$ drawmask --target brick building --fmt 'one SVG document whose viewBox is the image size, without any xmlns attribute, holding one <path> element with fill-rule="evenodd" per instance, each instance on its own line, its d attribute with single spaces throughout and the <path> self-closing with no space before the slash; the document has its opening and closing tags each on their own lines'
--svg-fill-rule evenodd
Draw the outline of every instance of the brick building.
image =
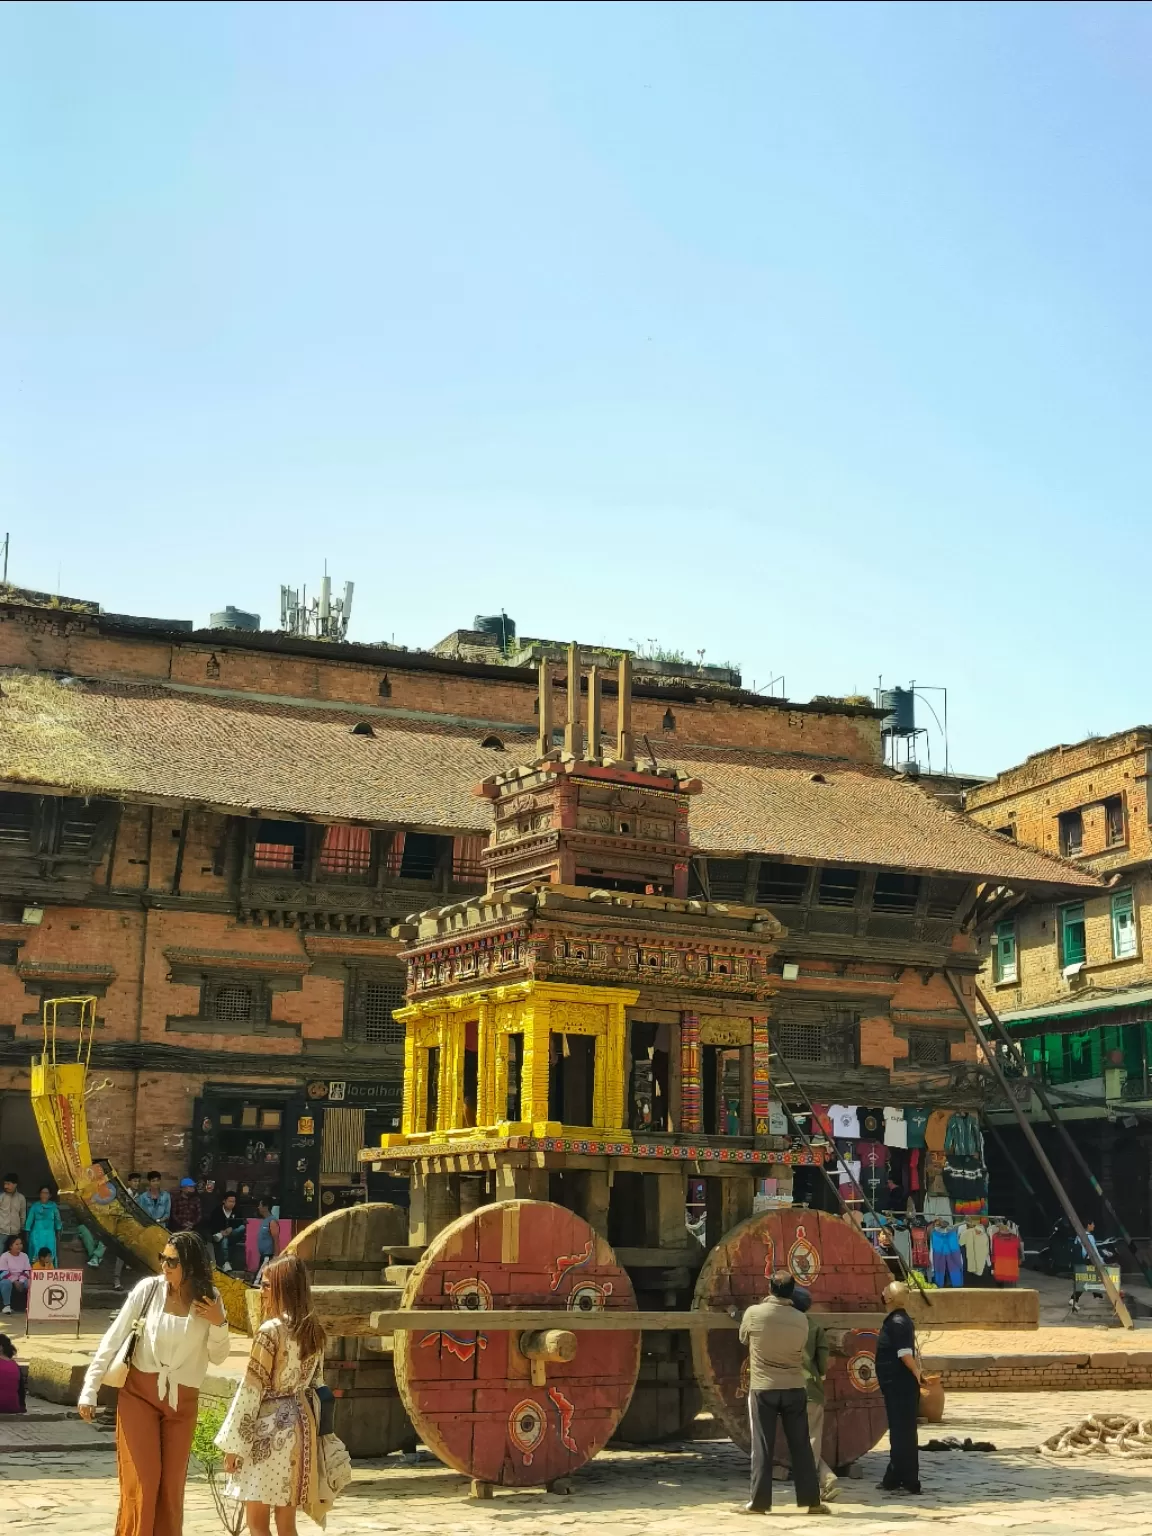
<svg viewBox="0 0 1152 1536">
<path fill-rule="evenodd" d="M 27 1109 L 28 1062 L 39 1041 L 42 1000 L 85 992 L 100 999 L 89 1111 L 94 1151 L 118 1164 L 274 1189 L 291 1215 L 354 1198 L 358 1149 L 392 1127 L 400 1108 L 403 1032 L 392 1018 L 405 984 L 392 927 L 407 914 L 479 892 L 490 813 L 474 788 L 500 765 L 531 761 L 538 751 L 536 671 L 423 652 L 232 631 L 201 632 L 9 596 L 0 605 L 0 1142 L 32 1183 L 41 1164 Z M 693 823 L 692 891 L 771 907 L 786 927 L 774 1013 L 781 1041 L 816 1092 L 867 1102 L 973 1104 L 981 1093 L 972 1050 L 940 968 L 974 968 L 970 925 L 986 884 L 1039 894 L 1098 889 L 1093 875 L 988 834 L 880 765 L 880 713 L 866 705 L 823 700 L 804 706 L 697 681 L 637 682 L 631 723 L 643 750 L 702 779 L 707 789 Z M 605 729 L 614 728 L 615 688 L 607 686 Z M 589 867 L 577 879 L 595 884 L 604 872 Z"/>
<path fill-rule="evenodd" d="M 1040 752 L 967 793 L 966 806 L 973 819 L 1021 845 L 1057 854 L 1102 878 L 1102 889 L 1056 901 L 1020 896 L 980 936 L 984 985 L 996 1011 L 1022 1043 L 1031 1070 L 1043 1076 L 1083 1152 L 1132 1233 L 1143 1238 L 1152 1233 L 1152 963 L 1152 820 L 1148 789 L 1152 750 L 1152 729 L 1141 727 Z M 1058 1141 L 1042 1129 L 1046 1147 L 1088 1213 L 1098 1214 L 1096 1199 Z M 1002 1128 L 1005 1144 L 1026 1170 L 1033 1163 L 1013 1122 Z M 1000 1177 L 1005 1202 L 1013 1198 L 1007 1158 Z M 1034 1100 L 1029 1113 L 1039 1123 L 1045 1118 Z M 1017 1183 L 1016 1195 L 1026 1209 L 1031 1201 Z"/>
</svg>

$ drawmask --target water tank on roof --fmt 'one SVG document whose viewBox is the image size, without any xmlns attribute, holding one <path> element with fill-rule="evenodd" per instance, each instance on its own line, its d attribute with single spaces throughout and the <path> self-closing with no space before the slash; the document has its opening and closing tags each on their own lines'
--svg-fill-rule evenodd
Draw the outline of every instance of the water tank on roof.
<svg viewBox="0 0 1152 1536">
<path fill-rule="evenodd" d="M 882 691 L 880 703 L 886 714 L 882 724 L 882 730 L 893 735 L 911 735 L 916 731 L 915 722 L 914 695 L 912 688 L 895 687 Z"/>
<path fill-rule="evenodd" d="M 223 611 L 213 612 L 210 616 L 210 628 L 215 629 L 226 629 L 255 632 L 260 630 L 260 615 L 239 609 L 229 604 Z"/>
<path fill-rule="evenodd" d="M 502 650 L 507 651 L 517 635 L 515 621 L 503 614 L 492 616 L 475 616 L 474 621 L 474 630 L 489 635 L 499 644 Z"/>
</svg>

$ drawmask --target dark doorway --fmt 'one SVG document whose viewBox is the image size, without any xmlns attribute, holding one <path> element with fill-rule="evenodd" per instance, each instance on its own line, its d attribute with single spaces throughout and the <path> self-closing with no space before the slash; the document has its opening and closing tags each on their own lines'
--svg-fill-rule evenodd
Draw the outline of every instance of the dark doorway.
<svg viewBox="0 0 1152 1536">
<path fill-rule="evenodd" d="M 478 1026 L 476 1022 L 470 1022 L 465 1025 L 465 1042 L 463 1064 L 463 1103 L 464 1125 L 473 1128 L 477 1122 L 478 1068 Z"/>
<path fill-rule="evenodd" d="M 52 1190 L 56 1188 L 37 1128 L 29 1093 L 18 1091 L 0 1093 L 0 1173 L 14 1172 L 18 1178 L 20 1190 L 31 1204 L 41 1186 L 47 1184 Z M 104 1149 L 94 1148 L 94 1156 Z"/>
<path fill-rule="evenodd" d="M 615 1172 L 609 1199 L 608 1224 L 608 1242 L 616 1246 L 643 1246 L 646 1225 L 643 1174 L 631 1172 Z"/>
<path fill-rule="evenodd" d="M 739 1048 L 704 1045 L 702 1049 L 702 1108 L 704 1133 L 710 1135 L 739 1135 L 741 1131 L 741 1110 L 742 1074 Z"/>
<path fill-rule="evenodd" d="M 592 1126 L 595 1084 L 595 1036 L 555 1033 L 550 1035 L 549 1083 L 549 1118 L 567 1126 Z"/>
<path fill-rule="evenodd" d="M 509 1122 L 518 1123 L 521 1118 L 522 1086 L 522 1075 L 524 1048 L 524 1037 L 522 1033 L 514 1033 L 507 1036 L 507 1071 L 506 1118 Z"/>
<path fill-rule="evenodd" d="M 632 1021 L 630 1034 L 629 1125 L 634 1132 L 666 1132 L 668 1127 L 669 1048 L 667 1026 L 641 1021 Z"/>
<path fill-rule="evenodd" d="M 439 1071 L 440 1059 L 440 1047 L 431 1047 L 427 1053 L 426 1094 L 426 1130 L 435 1131 L 438 1127 Z"/>
</svg>

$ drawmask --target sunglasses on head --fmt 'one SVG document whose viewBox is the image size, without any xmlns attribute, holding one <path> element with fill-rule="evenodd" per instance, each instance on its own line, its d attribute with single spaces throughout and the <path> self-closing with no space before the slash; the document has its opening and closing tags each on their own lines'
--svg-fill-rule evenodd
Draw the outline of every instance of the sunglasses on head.
<svg viewBox="0 0 1152 1536">
<path fill-rule="evenodd" d="M 165 1268 L 175 1268 L 180 1267 L 181 1262 L 178 1256 L 170 1256 L 162 1253 L 159 1258 L 160 1264 Z"/>
</svg>

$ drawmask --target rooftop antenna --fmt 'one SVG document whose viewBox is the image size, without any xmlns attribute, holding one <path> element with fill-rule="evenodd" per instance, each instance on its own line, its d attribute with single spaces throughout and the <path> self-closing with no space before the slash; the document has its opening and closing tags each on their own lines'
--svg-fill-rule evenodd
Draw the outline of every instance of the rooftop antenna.
<svg viewBox="0 0 1152 1536">
<path fill-rule="evenodd" d="M 332 582 L 325 563 L 319 596 L 308 602 L 306 586 L 297 589 L 281 585 L 281 630 L 296 637 L 338 641 L 342 641 L 346 638 L 350 617 L 354 584 L 351 580 L 345 583 L 342 598 L 332 599 Z"/>
</svg>

